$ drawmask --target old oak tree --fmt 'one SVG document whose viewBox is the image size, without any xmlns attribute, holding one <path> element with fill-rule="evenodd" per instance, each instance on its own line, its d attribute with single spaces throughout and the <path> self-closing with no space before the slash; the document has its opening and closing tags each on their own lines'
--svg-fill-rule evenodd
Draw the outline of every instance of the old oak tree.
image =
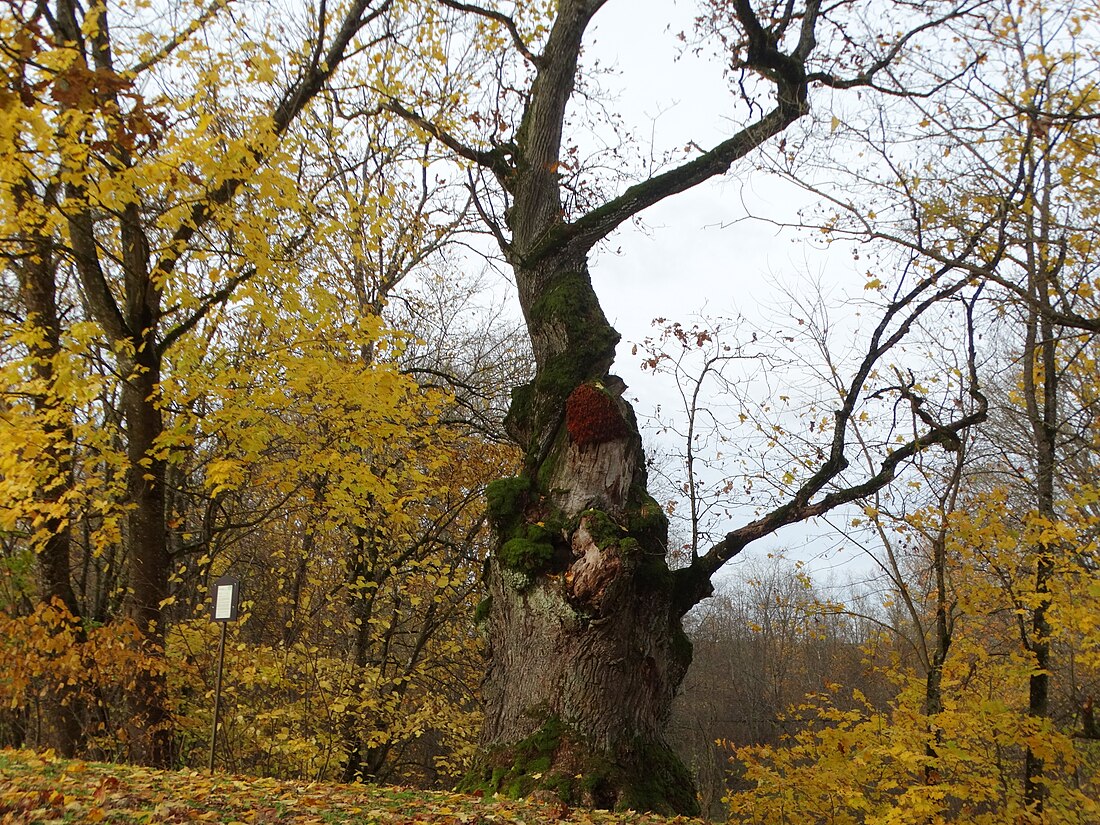
<svg viewBox="0 0 1100 825">
<path fill-rule="evenodd" d="M 481 754 L 467 785 L 517 793 L 543 787 L 584 805 L 693 812 L 697 806 L 689 774 L 662 739 L 672 700 L 691 660 L 691 646 L 681 627 L 681 616 L 712 592 L 711 577 L 751 541 L 869 494 L 890 482 L 905 461 L 932 444 L 953 447 L 961 431 L 985 417 L 984 401 L 973 384 L 972 405 L 950 421 L 932 420 L 911 386 L 893 388 L 894 399 L 914 410 L 920 427 L 886 454 L 875 472 L 855 479 L 846 474 L 846 430 L 877 362 L 933 302 L 963 295 L 968 282 L 948 262 L 896 295 L 874 332 L 831 423 L 831 435 L 814 467 L 806 470 L 789 498 L 673 570 L 666 564 L 667 519 L 647 490 L 645 459 L 633 411 L 622 395 L 623 382 L 610 373 L 619 336 L 607 320 L 591 284 L 588 261 L 592 249 L 618 227 L 654 204 L 712 179 L 808 114 L 814 88 L 865 89 L 904 95 L 896 68 L 914 44 L 946 20 L 969 13 L 966 3 L 909 3 L 897 21 L 878 4 L 752 3 L 747 0 L 712 0 L 701 5 L 700 31 L 723 45 L 746 112 L 744 124 L 725 140 L 586 208 L 566 188 L 566 172 L 574 161 L 567 132 L 586 31 L 606 0 L 561 0 L 543 27 L 484 4 L 439 0 L 454 16 L 452 25 L 479 27 L 514 47 L 516 64 L 499 68 L 486 110 L 472 110 L 463 128 L 432 119 L 430 98 L 390 97 L 387 107 L 448 147 L 467 168 L 481 214 L 512 270 L 537 365 L 533 381 L 514 390 L 507 425 L 526 455 L 523 475 L 493 483 L 488 492 L 489 512 L 499 539 L 490 565 L 488 627 L 492 661 L 483 687 L 486 712 Z M 867 19 L 883 26 L 881 34 L 868 28 Z"/>
</svg>

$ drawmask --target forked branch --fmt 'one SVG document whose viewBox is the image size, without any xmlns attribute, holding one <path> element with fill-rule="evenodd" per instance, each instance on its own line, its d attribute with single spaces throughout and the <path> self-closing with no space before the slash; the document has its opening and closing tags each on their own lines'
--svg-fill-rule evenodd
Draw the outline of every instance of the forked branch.
<svg viewBox="0 0 1100 825">
<path fill-rule="evenodd" d="M 438 0 L 441 4 L 455 10 L 480 16 L 501 24 L 508 32 L 516 48 L 524 58 L 537 67 L 540 62 L 540 57 L 532 52 L 522 37 L 514 18 L 501 12 L 457 0 Z"/>
</svg>

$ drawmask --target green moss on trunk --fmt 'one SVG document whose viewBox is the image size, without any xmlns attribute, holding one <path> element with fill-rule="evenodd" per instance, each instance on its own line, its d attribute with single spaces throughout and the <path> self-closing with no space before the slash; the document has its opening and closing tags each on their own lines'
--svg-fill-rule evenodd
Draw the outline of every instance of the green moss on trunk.
<svg viewBox="0 0 1100 825">
<path fill-rule="evenodd" d="M 470 793 L 480 791 L 486 793 L 497 793 L 514 798 L 525 796 L 537 789 L 547 787 L 539 782 L 548 772 L 555 754 L 560 746 L 566 725 L 556 716 L 551 715 L 532 735 L 508 748 L 499 748 L 482 755 L 478 762 L 457 788 L 461 792 Z"/>
<path fill-rule="evenodd" d="M 504 566 L 530 576 L 536 574 L 549 566 L 554 560 L 556 553 L 549 533 L 537 525 L 528 525 L 522 531 L 522 535 L 516 535 L 504 542 L 498 553 L 499 560 Z"/>
<path fill-rule="evenodd" d="M 498 535 L 503 536 L 511 534 L 522 524 L 524 511 L 531 488 L 530 479 L 524 476 L 500 479 L 489 484 L 486 490 L 487 514 Z"/>
<path fill-rule="evenodd" d="M 528 468 L 531 472 L 543 457 L 541 448 L 561 423 L 566 399 L 574 389 L 585 381 L 604 377 L 614 359 L 615 348 L 620 337 L 604 316 L 586 270 L 582 263 L 576 270 L 559 272 L 527 309 L 528 321 L 539 363 L 535 381 L 513 390 L 505 427 L 527 453 Z"/>
<path fill-rule="evenodd" d="M 667 541 L 668 525 L 668 519 L 663 508 L 644 487 L 635 483 L 631 488 L 628 501 L 629 506 L 627 527 L 629 531 L 645 543 L 647 539 L 655 540 L 663 547 Z"/>
<path fill-rule="evenodd" d="M 488 621 L 492 607 L 492 596 L 487 596 L 479 601 L 475 607 L 474 616 L 475 625 L 480 626 L 484 624 Z"/>
<path fill-rule="evenodd" d="M 559 554 L 556 545 L 563 543 L 560 524 L 550 517 L 531 524 L 532 510 L 537 511 L 539 505 L 531 488 L 530 478 L 524 476 L 495 481 L 489 485 L 486 492 L 487 512 L 500 543 L 496 556 L 504 567 L 522 574 L 529 578 L 552 567 Z"/>
<path fill-rule="evenodd" d="M 618 808 L 670 814 L 674 813 L 695 816 L 700 812 L 692 778 L 687 768 L 666 743 L 637 743 L 635 749 L 636 768 L 631 772 L 634 781 L 624 784 L 624 792 Z"/>
</svg>

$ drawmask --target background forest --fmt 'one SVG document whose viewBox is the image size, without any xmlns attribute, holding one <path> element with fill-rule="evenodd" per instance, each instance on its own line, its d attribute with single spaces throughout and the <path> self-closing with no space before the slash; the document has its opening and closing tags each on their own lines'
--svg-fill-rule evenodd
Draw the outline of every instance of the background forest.
<svg viewBox="0 0 1100 825">
<path fill-rule="evenodd" d="M 523 454 L 504 431 L 511 390 L 531 378 L 533 357 L 490 231 L 482 170 L 452 163 L 448 135 L 501 134 L 519 102 L 485 90 L 522 87 L 522 72 L 499 55 L 542 45 L 558 3 L 355 0 L 343 3 L 3 1 L 0 14 L 0 731 L 0 745 L 169 767 L 206 764 L 218 628 L 209 619 L 210 584 L 229 572 L 243 581 L 242 619 L 231 627 L 217 764 L 243 774 L 454 787 L 468 771 L 481 727 L 488 558 L 496 547 L 484 500 L 489 483 L 518 473 Z M 778 319 L 662 320 L 630 353 L 674 401 L 639 413 L 649 438 L 652 488 L 670 520 L 669 565 L 684 566 L 744 512 L 762 512 L 792 492 L 828 446 L 832 417 L 861 366 L 868 389 L 845 425 L 856 468 L 874 474 L 892 452 L 954 413 L 980 422 L 898 467 L 888 483 L 819 524 L 861 561 L 851 579 L 825 579 L 777 553 L 753 552 L 686 621 L 695 656 L 670 720 L 669 739 L 694 774 L 705 813 L 736 822 L 1097 822 L 1100 756 L 1100 412 L 1099 408 L 1100 6 L 981 0 L 890 4 L 898 19 L 943 8 L 932 40 L 891 54 L 893 79 L 912 94 L 827 89 L 804 122 L 753 151 L 754 172 L 798 185 L 811 204 L 796 217 L 754 216 L 793 232 L 799 243 L 849 250 L 864 288 L 838 301 L 801 279 Z M 624 169 L 656 174 L 601 92 L 599 67 L 584 67 L 572 118 L 586 129 L 558 173 L 577 204 L 590 206 Z M 730 59 L 740 1 L 706 0 L 678 48 L 710 55 L 752 112 L 753 91 Z M 899 333 L 878 337 L 918 282 L 936 287 Z M 850 3 L 849 27 L 818 35 L 851 41 L 868 4 Z M 717 221 L 744 218 L 739 202 Z M 699 148 L 669 148 L 678 161 Z"/>
</svg>

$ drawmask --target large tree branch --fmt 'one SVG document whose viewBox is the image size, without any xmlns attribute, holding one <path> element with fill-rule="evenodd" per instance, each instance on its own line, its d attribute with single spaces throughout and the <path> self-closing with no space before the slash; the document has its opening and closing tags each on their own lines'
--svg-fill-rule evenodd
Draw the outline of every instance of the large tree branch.
<svg viewBox="0 0 1100 825">
<path fill-rule="evenodd" d="M 250 266 L 243 271 L 226 280 L 222 287 L 207 296 L 191 314 L 164 334 L 160 339 L 157 346 L 158 352 L 162 355 L 168 351 L 177 341 L 191 330 L 216 307 L 224 304 L 241 284 L 249 280 L 256 272 L 256 267 Z"/>
<path fill-rule="evenodd" d="M 91 210 L 88 206 L 82 206 L 74 213 L 69 215 L 67 221 L 70 248 L 84 294 L 93 315 L 112 339 L 116 341 L 132 337 L 132 332 L 113 294 L 101 265 Z M 75 188 L 70 188 L 70 194 L 75 194 Z"/>
<path fill-rule="evenodd" d="M 988 404 L 978 385 L 972 317 L 974 299 L 966 303 L 969 341 L 968 351 L 969 393 L 974 403 L 969 413 L 946 423 L 938 424 L 919 408 L 922 400 L 906 389 L 901 396 L 910 401 L 926 428 L 886 455 L 876 472 L 857 483 L 841 487 L 816 498 L 827 486 L 835 482 L 850 465 L 846 455 L 848 428 L 872 372 L 882 357 L 905 337 L 918 319 L 934 305 L 957 296 L 963 288 L 975 280 L 966 276 L 945 286 L 937 286 L 953 268 L 944 266 L 920 282 L 891 305 L 874 331 L 866 354 L 844 394 L 841 406 L 835 413 L 832 440 L 828 457 L 788 500 L 759 518 L 730 532 L 688 567 L 678 571 L 677 599 L 679 608 L 685 612 L 712 592 L 710 581 L 714 573 L 752 542 L 769 535 L 784 526 L 825 514 L 839 506 L 865 498 L 891 483 L 905 463 L 930 446 L 939 445 L 947 449 L 958 449 L 960 437 L 967 429 L 985 420 Z"/>
<path fill-rule="evenodd" d="M 514 244 L 520 256 L 525 257 L 549 229 L 561 224 L 561 200 L 558 170 L 567 107 L 573 92 L 584 33 L 593 16 L 607 0 L 562 0 L 546 42 L 514 140 L 517 150 L 515 181 L 509 189 L 514 195 L 509 218 Z"/>
<path fill-rule="evenodd" d="M 93 315 L 114 340 L 130 337 L 132 332 L 110 287 L 102 266 L 95 234 L 95 220 L 84 188 L 71 182 L 65 185 L 66 198 L 73 210 L 66 215 L 70 249 L 85 296 Z M 85 54 L 83 34 L 74 4 L 67 0 L 58 3 L 57 17 L 51 21 L 60 42 L 76 44 L 81 60 Z"/>
<path fill-rule="evenodd" d="M 157 352 L 163 355 L 182 337 L 193 329 L 216 307 L 222 305 L 231 298 L 238 287 L 252 278 L 257 272 L 255 265 L 250 265 L 226 279 L 222 286 L 207 295 L 196 308 L 164 332 L 157 345 Z M 308 232 L 303 232 L 283 245 L 282 258 L 289 259 L 303 246 L 308 238 Z M 174 311 L 169 309 L 164 315 L 169 315 Z"/>
<path fill-rule="evenodd" d="M 554 254 L 567 247 L 584 253 L 621 224 L 640 212 L 670 196 L 686 191 L 709 179 L 726 173 L 731 165 L 772 137 L 781 133 L 805 112 L 799 107 L 779 105 L 762 118 L 693 160 L 628 188 L 625 192 L 586 214 L 572 223 L 559 225 L 544 240 L 524 256 L 529 261 Z"/>
<path fill-rule="evenodd" d="M 735 0 L 734 6 L 746 39 L 746 54 L 742 67 L 759 73 L 775 82 L 778 102 L 771 112 L 693 161 L 631 187 L 619 196 L 598 207 L 572 223 L 553 227 L 538 244 L 525 251 L 524 260 L 528 261 L 558 252 L 568 245 L 574 251 L 586 251 L 621 224 L 643 210 L 670 196 L 687 190 L 712 177 L 725 173 L 733 163 L 770 138 L 782 132 L 807 111 L 806 97 L 809 84 L 815 83 L 846 89 L 873 85 L 876 77 L 894 63 L 903 49 L 918 35 L 969 12 L 971 5 L 960 5 L 947 13 L 915 27 L 899 37 L 885 54 L 855 77 L 841 78 L 822 72 L 807 72 L 806 65 L 817 43 L 816 28 L 821 13 L 820 0 L 808 1 L 802 19 L 798 41 L 789 55 L 778 46 L 779 35 L 790 21 L 785 18 L 779 32 L 764 27 L 748 0 Z"/>
<path fill-rule="evenodd" d="M 711 178 L 726 173 L 731 165 L 770 138 L 782 132 L 808 111 L 806 73 L 806 62 L 816 43 L 814 31 L 820 11 L 819 0 L 808 1 L 798 43 L 790 55 L 779 49 L 777 33 L 764 28 L 748 0 L 735 0 L 735 10 L 746 35 L 746 53 L 744 67 L 767 77 L 775 86 L 776 104 L 770 112 L 694 160 L 628 188 L 625 192 L 569 224 L 549 223 L 542 237 L 520 250 L 524 262 L 529 264 L 540 258 L 555 254 L 568 247 L 571 254 L 584 253 L 624 222 L 645 209 L 672 195 L 685 191 Z M 520 141 L 525 161 L 532 166 L 554 166 L 561 138 L 557 143 L 544 145 L 543 150 L 553 149 L 553 156 L 532 155 L 530 141 Z M 538 125 L 535 99 L 527 113 L 533 127 Z M 564 112 L 565 99 L 554 101 L 559 122 Z"/>
<path fill-rule="evenodd" d="M 501 149 L 488 151 L 470 147 L 424 116 L 407 108 L 399 100 L 391 99 L 383 103 L 383 108 L 397 115 L 425 132 L 448 148 L 460 157 L 494 172 L 501 183 L 505 184 L 511 170 Z"/>
</svg>

